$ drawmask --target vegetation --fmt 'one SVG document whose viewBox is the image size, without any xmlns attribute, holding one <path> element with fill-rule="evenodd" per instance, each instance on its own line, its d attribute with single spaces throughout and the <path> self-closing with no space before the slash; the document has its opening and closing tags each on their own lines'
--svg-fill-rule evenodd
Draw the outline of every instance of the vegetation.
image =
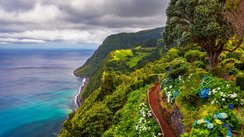
<svg viewBox="0 0 244 137">
<path fill-rule="evenodd" d="M 158 39 L 161 37 L 161 33 L 163 30 L 163 28 L 157 28 L 155 29 L 142 31 L 135 33 L 123 33 L 112 35 L 107 37 L 102 44 L 95 52 L 91 58 L 87 60 L 87 62 L 81 67 L 74 71 L 74 74 L 77 76 L 87 76 L 89 77 L 93 75 L 96 71 L 102 67 L 101 65 L 103 61 L 109 53 L 115 50 L 122 49 L 136 48 L 135 47 L 135 45 L 141 43 L 146 40 L 153 39 Z"/>
<path fill-rule="evenodd" d="M 244 55 L 242 30 L 237 30 L 238 26 L 238 19 L 234 19 L 228 15 L 235 15 L 239 17 L 236 12 L 242 10 L 238 7 L 244 3 L 241 1 L 197 0 L 171 0 L 167 12 L 168 18 L 166 27 L 161 40 L 159 33 L 163 28 L 129 34 L 124 33 L 108 37 L 85 65 L 75 71 L 75 74 L 79 76 L 88 76 L 90 79 L 89 83 L 82 95 L 84 101 L 81 106 L 77 111 L 70 114 L 68 119 L 63 123 L 64 127 L 58 136 L 64 137 L 85 136 L 101 136 L 105 137 L 118 136 L 143 136 L 147 137 L 156 136 L 161 136 L 159 127 L 151 115 L 150 109 L 147 105 L 147 89 L 156 81 L 160 81 L 163 98 L 163 103 L 162 108 L 170 115 L 166 118 L 177 119 L 175 115 L 171 115 L 174 108 L 177 108 L 182 117 L 179 122 L 183 124 L 185 131 L 181 136 L 184 137 L 196 137 L 201 136 L 205 137 L 228 136 L 243 136 L 243 109 L 244 101 L 243 97 L 244 83 Z M 236 20 L 235 23 L 229 21 Z"/>
<path fill-rule="evenodd" d="M 211 67 L 218 65 L 218 57 L 223 51 L 227 51 L 232 52 L 241 47 L 241 43 L 243 42 L 243 35 L 239 36 L 234 29 L 235 29 L 232 23 L 225 19 L 223 14 L 226 9 L 225 3 L 218 0 L 171 0 L 169 6 L 167 10 L 167 14 L 168 18 L 166 27 L 164 33 L 164 41 L 166 45 L 171 46 L 179 45 L 183 45 L 190 42 L 196 43 L 206 51 L 208 59 L 209 65 Z M 232 41 L 230 44 L 230 40 Z"/>
<path fill-rule="evenodd" d="M 140 53 L 138 52 L 139 55 L 149 52 L 153 52 L 154 50 L 154 54 L 149 54 L 149 56 L 133 56 L 134 57 L 129 63 L 129 61 L 125 64 L 124 62 L 116 60 L 123 58 L 124 60 L 129 53 L 131 57 L 132 53 L 127 51 L 134 49 L 138 44 L 144 45 L 145 49 L 149 47 L 153 47 L 153 44 L 149 44 L 152 43 L 150 42 L 157 43 L 157 39 L 161 39 L 161 32 L 162 32 L 164 28 L 157 28 L 155 29 L 142 31 L 135 33 L 123 33 L 112 35 L 107 37 L 102 44 L 95 52 L 92 57 L 88 59 L 86 63 L 81 67 L 75 70 L 74 73 L 77 76 L 85 77 L 89 77 L 90 78 L 89 83 L 86 88 L 81 97 L 83 99 L 87 98 L 90 94 L 100 86 L 103 71 L 108 69 L 112 70 L 117 67 L 117 70 L 123 69 L 123 71 L 126 71 L 131 69 L 135 67 L 139 68 L 146 64 L 146 63 L 154 60 L 160 57 L 159 55 L 160 53 L 154 49 L 153 51 L 147 51 Z M 111 60 L 111 56 L 115 55 L 116 54 L 115 52 L 117 52 L 118 58 L 115 56 L 115 60 Z M 118 51 L 121 49 L 126 49 L 123 51 Z M 156 54 L 157 58 L 153 58 Z M 155 48 L 159 45 L 154 45 Z M 140 63 L 137 65 L 138 61 Z M 150 45 L 151 46 L 146 46 L 146 45 Z M 148 59 L 143 59 L 143 58 L 147 58 Z M 125 55 L 123 55 L 124 53 L 125 51 Z M 159 48 L 162 48 L 162 44 L 161 47 Z M 115 51 L 114 53 L 111 52 Z M 152 40 L 149 39 L 154 39 Z"/>
</svg>

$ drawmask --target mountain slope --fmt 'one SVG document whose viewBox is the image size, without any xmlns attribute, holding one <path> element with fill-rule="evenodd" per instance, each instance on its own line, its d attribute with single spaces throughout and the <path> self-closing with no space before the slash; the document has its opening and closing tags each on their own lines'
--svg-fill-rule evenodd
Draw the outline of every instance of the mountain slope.
<svg viewBox="0 0 244 137">
<path fill-rule="evenodd" d="M 138 44 L 146 40 L 151 39 L 158 39 L 162 37 L 161 34 L 161 33 L 163 30 L 163 28 L 155 28 L 157 29 L 146 30 L 134 33 L 125 33 L 115 34 L 107 37 L 102 44 L 95 52 L 92 57 L 88 59 L 86 63 L 81 67 L 74 71 L 74 74 L 77 76 L 86 76 L 90 77 L 91 76 L 100 68 L 102 63 L 101 63 L 110 52 L 116 50 L 121 49 L 125 49 L 134 48 L 136 44 Z"/>
</svg>

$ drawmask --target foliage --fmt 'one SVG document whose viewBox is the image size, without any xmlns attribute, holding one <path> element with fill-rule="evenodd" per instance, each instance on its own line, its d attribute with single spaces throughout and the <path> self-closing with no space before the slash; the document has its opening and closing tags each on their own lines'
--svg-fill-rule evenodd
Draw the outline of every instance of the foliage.
<svg viewBox="0 0 244 137">
<path fill-rule="evenodd" d="M 229 52 L 231 53 L 227 53 L 226 58 L 233 58 L 239 60 L 241 58 L 242 54 L 238 52 Z"/>
<path fill-rule="evenodd" d="M 211 113 L 204 118 L 199 119 L 194 122 L 193 127 L 190 133 L 185 133 L 181 136 L 183 137 L 187 137 L 204 136 L 209 136 L 213 137 L 218 136 L 226 136 L 231 137 L 232 135 L 233 130 L 239 130 L 240 128 L 240 124 L 235 115 L 233 112 L 227 109 L 223 109 L 221 110 L 216 111 L 213 113 Z"/>
<path fill-rule="evenodd" d="M 103 134 L 104 137 L 115 136 L 142 136 L 149 137 L 160 132 L 160 129 L 156 122 L 152 119 L 151 114 L 148 107 L 144 102 L 146 95 L 146 91 L 148 87 L 148 86 L 143 87 L 145 88 L 141 88 L 132 92 L 128 95 L 128 100 L 127 102 L 122 109 L 117 112 L 114 116 L 116 120 L 112 126 Z"/>
<path fill-rule="evenodd" d="M 149 109 L 145 102 L 148 85 L 161 78 L 164 78 L 161 84 L 164 93 L 167 97 L 167 105 L 173 106 L 174 102 L 183 116 L 182 121 L 188 132 L 192 127 L 192 123 L 197 119 L 208 118 L 209 122 L 213 122 L 212 113 L 221 113 L 215 110 L 220 110 L 224 108 L 231 108 L 231 112 L 224 110 L 228 115 L 232 115 L 232 111 L 238 114 L 239 118 L 237 119 L 231 117 L 224 122 L 229 124 L 234 130 L 240 130 L 232 123 L 238 123 L 242 117 L 239 109 L 243 102 L 240 87 L 243 82 L 243 76 L 239 74 L 243 64 L 243 56 L 239 56 L 239 52 L 243 55 L 244 51 L 238 51 L 238 54 L 234 53 L 222 53 L 222 61 L 219 66 L 219 70 L 226 69 L 222 72 L 228 72 L 233 74 L 233 81 L 228 81 L 219 77 L 210 74 L 207 69 L 204 50 L 198 48 L 202 43 L 195 44 L 187 40 L 186 46 L 167 49 L 163 47 L 162 41 L 158 40 L 158 29 L 147 32 L 141 32 L 133 34 L 125 34 L 125 33 L 109 36 L 84 66 L 76 71 L 76 75 L 86 75 L 90 77 L 89 83 L 83 93 L 84 102 L 76 112 L 72 113 L 64 123 L 64 127 L 59 136 L 153 136 L 159 136 L 160 129 L 155 121 L 152 117 Z M 207 14 L 217 9 L 206 9 L 206 5 L 211 3 L 210 8 L 216 8 L 216 4 L 214 0 L 206 1 L 194 0 L 172 0 L 170 6 L 177 11 L 171 10 L 166 11 L 173 17 L 167 22 L 168 30 L 169 38 L 177 38 L 173 43 L 167 43 L 172 44 L 183 42 L 183 38 L 179 39 L 174 36 L 182 36 L 186 38 L 193 38 L 192 34 L 184 33 L 185 29 L 181 26 L 182 20 L 178 18 L 173 18 L 174 14 L 183 14 L 177 12 L 182 10 L 193 9 L 197 11 L 190 13 L 198 16 L 189 23 L 197 23 L 188 28 L 194 35 L 205 35 L 204 40 L 211 38 L 210 45 L 212 40 L 216 42 L 215 46 L 223 42 L 227 42 L 219 34 L 223 26 L 211 15 L 208 19 L 204 19 L 201 25 L 198 22 L 199 16 L 205 16 L 200 11 Z M 227 130 L 224 126 L 215 127 L 214 131 L 208 130 L 205 125 L 193 127 L 190 133 L 184 135 L 201 136 L 210 136 L 215 134 L 225 135 Z M 216 21 L 220 24 L 210 23 L 206 26 L 206 20 L 211 21 Z M 192 5 L 197 5 L 196 1 L 200 4 L 193 8 Z M 179 9 L 183 5 L 185 9 Z M 225 75 L 221 72 L 219 76 Z"/>
<path fill-rule="evenodd" d="M 125 63 L 130 67 L 131 68 L 132 68 L 136 66 L 137 66 L 138 62 L 148 55 L 148 53 L 142 53 L 144 52 L 140 53 L 139 53 L 135 56 L 129 59 L 129 61 Z"/>
<path fill-rule="evenodd" d="M 235 62 L 235 67 L 240 70 L 244 70 L 244 60 L 241 61 L 236 63 Z"/>
<path fill-rule="evenodd" d="M 237 74 L 236 79 L 236 84 L 238 87 L 239 85 L 241 89 L 244 90 L 244 73 L 243 72 L 239 72 L 241 73 Z"/>
<path fill-rule="evenodd" d="M 169 62 L 173 60 L 174 58 L 178 58 L 179 56 L 179 50 L 174 48 L 170 48 L 172 49 L 168 49 L 170 50 L 166 53 L 164 58 Z"/>
<path fill-rule="evenodd" d="M 199 103 L 198 89 L 200 89 L 200 83 L 199 85 L 200 78 L 201 77 L 196 74 L 192 73 L 190 74 L 186 77 L 185 78 L 181 78 L 181 83 L 183 84 L 180 88 L 179 100 L 180 102 L 184 102 L 184 104 L 190 107 L 195 106 L 197 106 Z"/>
<path fill-rule="evenodd" d="M 206 76 L 202 78 L 201 87 L 207 88 L 211 90 L 208 93 L 208 94 L 212 100 L 211 104 L 215 104 L 215 103 L 222 106 L 230 104 L 237 106 L 241 105 L 240 104 L 240 94 L 241 92 L 239 87 L 237 87 L 230 82 L 226 81 L 225 80 L 210 76 Z"/>
<path fill-rule="evenodd" d="M 167 14 L 168 20 L 167 18 L 166 27 L 163 36 L 164 41 L 166 46 L 170 47 L 178 45 L 184 45 L 189 42 L 198 43 L 207 53 L 210 67 L 216 66 L 218 62 L 217 60 L 222 51 L 233 51 L 240 47 L 243 38 L 237 40 L 234 36 L 235 34 L 233 26 L 227 21 L 225 19 L 221 13 L 225 10 L 223 6 L 218 0 L 171 0 L 167 10 Z M 230 39 L 231 38 L 235 39 L 236 42 L 230 48 L 226 46 Z"/>
<path fill-rule="evenodd" d="M 162 86 L 164 91 L 164 92 L 167 97 L 167 102 L 169 103 L 173 103 L 173 102 L 180 92 L 179 85 L 180 87 L 180 83 L 181 77 L 180 75 L 178 79 L 176 79 L 168 78 L 168 77 L 162 80 L 161 88 Z"/>
<path fill-rule="evenodd" d="M 183 58 L 178 58 L 174 59 L 172 62 L 171 61 L 169 65 L 170 65 L 168 68 L 168 73 L 169 77 L 173 78 L 173 79 L 177 78 L 181 75 L 183 75 L 187 73 L 190 67 L 189 63 L 187 63 L 187 61 Z"/>
<path fill-rule="evenodd" d="M 186 52 L 184 56 L 187 60 L 189 62 L 200 61 L 204 61 L 204 60 L 206 56 L 206 54 L 198 50 L 190 50 Z"/>
<path fill-rule="evenodd" d="M 139 107 L 141 109 L 138 112 L 138 113 L 140 116 L 140 118 L 138 122 L 137 121 L 136 129 L 137 131 L 139 136 L 147 137 L 148 135 L 148 137 L 155 136 L 153 137 L 158 136 L 162 136 L 161 131 L 161 130 L 157 124 L 156 122 L 151 119 L 152 118 L 152 114 L 150 109 L 145 103 L 141 103 Z"/>
<path fill-rule="evenodd" d="M 127 57 L 132 57 L 133 55 L 133 54 L 132 50 L 115 50 L 117 51 L 113 52 L 114 53 L 113 58 L 115 60 L 126 60 Z"/>
<path fill-rule="evenodd" d="M 84 76 L 91 77 L 97 71 L 102 68 L 103 61 L 107 56 L 107 55 L 113 51 L 120 49 L 127 49 L 136 47 L 135 45 L 144 41 L 148 39 L 160 38 L 161 37 L 161 33 L 163 30 L 163 28 L 158 28 L 154 29 L 142 31 L 135 33 L 122 33 L 108 36 L 99 47 L 92 56 L 92 57 L 88 59 L 86 63 L 81 67 L 75 70 L 74 73 L 77 76 Z"/>
<path fill-rule="evenodd" d="M 199 60 L 193 62 L 193 63 L 196 68 L 200 68 L 205 69 L 206 68 L 206 64 L 202 61 L 197 61 Z"/>
</svg>

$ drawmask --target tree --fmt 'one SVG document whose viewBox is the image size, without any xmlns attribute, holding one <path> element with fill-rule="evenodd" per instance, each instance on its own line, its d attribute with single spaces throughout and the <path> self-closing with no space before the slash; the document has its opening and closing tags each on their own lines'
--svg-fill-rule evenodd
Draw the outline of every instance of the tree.
<svg viewBox="0 0 244 137">
<path fill-rule="evenodd" d="M 70 130 L 67 130 L 71 136 L 76 137 L 96 137 L 100 136 L 109 128 L 112 123 L 112 119 L 113 117 L 112 113 L 108 107 L 104 104 L 100 102 L 101 103 L 94 103 L 94 105 L 88 110 L 84 113 L 79 115 L 83 115 L 82 116 L 78 118 L 79 117 L 75 117 L 75 119 L 73 119 L 74 124 L 74 128 Z"/>
<path fill-rule="evenodd" d="M 224 15 L 225 7 L 225 1 L 215 0 L 171 0 L 168 7 L 167 12 L 167 16 L 168 18 L 166 24 L 165 32 L 163 33 L 163 37 L 165 44 L 169 47 L 179 45 L 183 45 L 190 42 L 196 43 L 202 47 L 207 53 L 209 64 L 211 68 L 218 64 L 217 60 L 220 54 L 224 51 L 228 51 L 232 52 L 239 48 L 243 40 L 243 36 L 239 37 L 235 34 L 235 29 L 232 24 L 227 21 Z M 232 45 L 228 44 L 230 40 L 234 41 Z"/>
<path fill-rule="evenodd" d="M 225 18 L 228 22 L 233 28 L 237 37 L 240 38 L 244 36 L 244 22 L 243 24 L 244 20 L 244 0 L 228 0 L 227 2 L 226 0 L 225 7 L 225 11 L 223 13 Z"/>
</svg>

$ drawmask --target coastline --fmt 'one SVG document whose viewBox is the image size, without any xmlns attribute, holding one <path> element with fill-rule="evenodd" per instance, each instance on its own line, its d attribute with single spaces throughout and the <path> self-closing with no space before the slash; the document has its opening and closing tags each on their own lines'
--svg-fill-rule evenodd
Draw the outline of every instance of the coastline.
<svg viewBox="0 0 244 137">
<path fill-rule="evenodd" d="M 80 99 L 80 94 L 83 92 L 84 88 L 88 81 L 87 78 L 83 78 L 82 81 L 82 82 L 77 94 L 75 95 L 74 100 L 75 105 L 76 103 L 77 108 L 79 108 L 82 102 Z"/>
<path fill-rule="evenodd" d="M 74 102 L 76 106 L 76 108 L 79 108 L 81 106 L 82 102 L 81 98 L 80 100 L 80 95 L 81 95 L 85 87 L 88 83 L 89 79 L 87 78 L 85 78 L 77 77 L 82 79 L 81 87 L 80 85 L 80 87 L 77 93 L 78 94 L 75 94 L 74 98 Z M 76 77 L 78 76 L 75 76 L 74 74 L 72 75 Z"/>
</svg>

